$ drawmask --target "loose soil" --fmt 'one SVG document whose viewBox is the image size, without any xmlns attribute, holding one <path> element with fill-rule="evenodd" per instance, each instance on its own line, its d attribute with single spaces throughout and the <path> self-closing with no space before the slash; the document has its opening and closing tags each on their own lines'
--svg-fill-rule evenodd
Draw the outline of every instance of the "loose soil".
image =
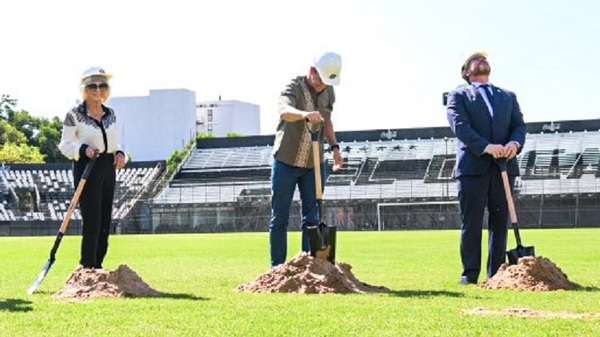
<svg viewBox="0 0 600 337">
<path fill-rule="evenodd" d="M 486 280 L 477 286 L 480 288 L 487 289 L 512 289 L 522 291 L 542 291 L 571 290 L 579 288 L 579 285 L 570 281 L 565 273 L 547 258 L 528 256 L 519 259 L 516 265 L 503 264 L 492 278 Z"/>
<path fill-rule="evenodd" d="M 315 258 L 304 252 L 300 252 L 289 261 L 276 267 L 261 275 L 254 281 L 247 284 L 241 285 L 236 289 L 238 292 L 269 293 L 279 292 L 284 293 L 309 293 L 322 294 L 337 293 L 341 294 L 354 293 L 375 293 L 390 292 L 390 289 L 382 286 L 374 286 L 360 281 L 351 273 L 352 266 L 345 263 L 336 263 L 335 265 L 322 258 Z"/>
<path fill-rule="evenodd" d="M 558 312 L 553 312 L 541 311 L 523 308 L 510 308 L 502 310 L 490 310 L 482 308 L 476 308 L 469 310 L 463 310 L 461 313 L 469 315 L 496 315 L 513 316 L 527 318 L 556 318 L 579 319 L 587 320 L 590 319 L 600 319 L 600 313 L 580 313 Z"/>
<path fill-rule="evenodd" d="M 121 265 L 114 271 L 110 271 L 102 269 L 87 269 L 80 267 L 73 272 L 62 289 L 53 296 L 57 298 L 64 298 L 76 300 L 84 300 L 101 297 L 153 297 L 162 295 L 159 291 L 153 289 L 140 278 L 135 272 L 125 265 Z"/>
</svg>

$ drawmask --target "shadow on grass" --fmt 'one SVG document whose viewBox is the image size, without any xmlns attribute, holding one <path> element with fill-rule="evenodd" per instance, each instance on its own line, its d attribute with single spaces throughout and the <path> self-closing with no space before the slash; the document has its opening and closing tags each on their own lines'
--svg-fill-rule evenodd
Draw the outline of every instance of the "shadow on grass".
<svg viewBox="0 0 600 337">
<path fill-rule="evenodd" d="M 157 298 L 178 299 L 189 300 L 200 301 L 206 301 L 210 300 L 210 298 L 197 296 L 191 294 L 177 293 L 162 293 L 159 295 L 152 298 Z"/>
<path fill-rule="evenodd" d="M 439 290 L 393 290 L 389 292 L 389 296 L 404 297 L 421 297 L 425 298 L 430 297 L 464 297 L 464 293 L 458 292 Z"/>
<path fill-rule="evenodd" d="M 211 299 L 207 297 L 202 297 L 191 294 L 179 293 L 169 293 L 161 292 L 161 294 L 156 296 L 124 296 L 125 298 L 132 299 L 145 299 L 154 298 L 161 299 L 159 298 L 170 299 L 179 299 L 186 300 L 203 301 L 207 301 Z M 40 295 L 48 295 L 52 296 L 54 293 L 47 291 L 36 291 L 35 294 Z M 2 309 L 1 305 L 0 306 L 0 310 Z M 0 300 L 0 304 L 1 304 L 2 303 Z"/>
<path fill-rule="evenodd" d="M 0 311 L 19 312 L 28 312 L 34 310 L 31 306 L 32 302 L 30 301 L 19 299 L 8 299 L 4 300 L 0 300 Z"/>
<path fill-rule="evenodd" d="M 600 291 L 600 288 L 593 286 L 582 286 L 580 287 L 575 289 L 572 291 L 583 292 L 596 292 Z"/>
</svg>

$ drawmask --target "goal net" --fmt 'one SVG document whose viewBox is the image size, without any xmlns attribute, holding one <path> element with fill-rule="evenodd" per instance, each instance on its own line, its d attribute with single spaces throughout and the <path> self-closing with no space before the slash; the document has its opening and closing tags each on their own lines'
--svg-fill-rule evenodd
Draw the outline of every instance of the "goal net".
<svg viewBox="0 0 600 337">
<path fill-rule="evenodd" d="M 432 201 L 430 202 L 389 202 L 377 204 L 377 227 L 379 231 L 386 230 L 417 229 L 449 229 L 460 228 L 460 214 L 458 201 Z"/>
</svg>

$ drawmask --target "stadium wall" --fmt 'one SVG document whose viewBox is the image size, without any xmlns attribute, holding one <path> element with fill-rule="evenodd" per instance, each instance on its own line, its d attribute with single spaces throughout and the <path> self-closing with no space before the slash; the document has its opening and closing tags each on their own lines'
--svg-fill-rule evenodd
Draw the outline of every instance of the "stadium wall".
<svg viewBox="0 0 600 337">
<path fill-rule="evenodd" d="M 436 199 L 405 200 L 401 199 L 388 200 L 372 199 L 373 200 L 324 201 L 324 219 L 327 224 L 337 225 L 341 230 L 406 230 L 429 229 L 459 229 L 461 221 L 457 203 Z M 245 203 L 187 204 L 152 205 L 152 221 L 151 228 L 145 228 L 154 233 L 181 232 L 254 232 L 268 231 L 270 220 L 270 204 L 267 200 Z M 539 196 L 515 199 L 519 225 L 524 228 L 561 228 L 600 227 L 600 195 Z M 294 201 L 291 208 L 289 230 L 299 230 L 301 225 L 300 202 Z M 378 209 L 378 205 L 383 203 L 398 203 L 402 206 L 390 206 Z"/>
</svg>

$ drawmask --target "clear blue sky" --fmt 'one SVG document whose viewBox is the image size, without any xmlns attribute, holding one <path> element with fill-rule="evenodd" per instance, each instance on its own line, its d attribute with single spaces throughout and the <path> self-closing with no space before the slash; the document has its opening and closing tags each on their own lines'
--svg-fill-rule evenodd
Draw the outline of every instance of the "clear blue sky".
<svg viewBox="0 0 600 337">
<path fill-rule="evenodd" d="M 490 54 L 493 84 L 516 92 L 527 122 L 600 118 L 600 0 L 559 1 L 555 0 L 456 1 L 356 0 L 253 1 L 231 0 L 205 1 L 174 0 L 164 1 L 35 1 L 21 0 L 3 2 L 0 24 L 2 51 L 0 58 L 0 93 L 19 99 L 19 107 L 36 116 L 63 116 L 79 96 L 78 81 L 80 73 L 89 66 L 101 65 L 114 75 L 113 96 L 147 95 L 150 89 L 186 88 L 196 92 L 198 100 L 235 99 L 261 105 L 261 134 L 272 134 L 278 118 L 276 108 L 278 94 L 289 79 L 308 70 L 314 54 L 328 50 L 339 52 L 343 59 L 342 82 L 336 89 L 337 99 L 333 114 L 336 130 L 383 129 L 447 125 L 440 95 L 462 83 L 458 70 L 469 52 L 484 50 Z"/>
</svg>

